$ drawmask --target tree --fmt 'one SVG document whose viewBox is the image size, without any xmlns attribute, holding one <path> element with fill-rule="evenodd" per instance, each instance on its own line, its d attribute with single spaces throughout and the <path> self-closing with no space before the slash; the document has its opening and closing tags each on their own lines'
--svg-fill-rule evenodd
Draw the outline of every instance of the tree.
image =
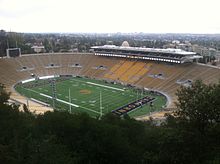
<svg viewBox="0 0 220 164">
<path fill-rule="evenodd" d="M 207 85 L 205 84 L 201 81 L 195 81 L 192 85 L 191 87 L 181 87 L 177 92 L 178 99 L 178 103 L 176 104 L 178 109 L 174 114 L 176 117 L 191 123 L 192 126 L 193 124 L 193 128 L 197 128 L 201 133 L 205 132 L 206 128 L 220 122 L 220 83 Z"/>
<path fill-rule="evenodd" d="M 0 104 L 2 104 L 7 103 L 10 96 L 10 93 L 7 93 L 5 90 L 5 86 L 2 84 L 0 84 Z"/>
<path fill-rule="evenodd" d="M 7 39 L 6 32 L 4 30 L 0 30 L 0 57 L 5 56 L 6 56 L 6 50 L 8 46 L 7 43 Z"/>
</svg>

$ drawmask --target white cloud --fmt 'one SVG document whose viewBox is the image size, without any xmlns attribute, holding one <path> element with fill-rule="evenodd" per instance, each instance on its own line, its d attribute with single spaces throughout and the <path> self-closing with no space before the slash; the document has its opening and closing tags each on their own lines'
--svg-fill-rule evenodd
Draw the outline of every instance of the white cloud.
<svg viewBox="0 0 220 164">
<path fill-rule="evenodd" d="M 50 0 L 0 0 L 0 28 L 16 31 L 25 32 L 183 32 L 206 33 L 220 32 L 220 19 L 217 18 L 220 14 L 220 10 L 218 10 L 218 0 L 58 0 L 60 1 Z"/>
</svg>

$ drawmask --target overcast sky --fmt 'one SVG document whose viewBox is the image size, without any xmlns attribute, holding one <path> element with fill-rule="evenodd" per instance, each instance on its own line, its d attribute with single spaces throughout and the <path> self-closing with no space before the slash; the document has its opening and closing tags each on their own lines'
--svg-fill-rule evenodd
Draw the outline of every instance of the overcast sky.
<svg viewBox="0 0 220 164">
<path fill-rule="evenodd" d="M 99 33 L 108 32 L 135 32 L 158 33 L 208 33 L 220 33 L 220 0 L 0 0 L 0 29 L 3 29 L 7 31 L 26 32 L 95 32 Z"/>
</svg>

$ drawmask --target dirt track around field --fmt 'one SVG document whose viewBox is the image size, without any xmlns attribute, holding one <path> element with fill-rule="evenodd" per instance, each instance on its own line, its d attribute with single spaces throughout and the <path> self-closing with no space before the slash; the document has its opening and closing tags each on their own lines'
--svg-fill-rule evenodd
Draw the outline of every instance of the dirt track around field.
<svg viewBox="0 0 220 164">
<path fill-rule="evenodd" d="M 20 109 L 22 110 L 23 109 L 22 104 L 26 104 L 29 108 L 30 112 L 32 112 L 36 114 L 42 114 L 48 111 L 53 111 L 53 109 L 47 106 L 42 105 L 31 100 L 26 98 L 27 97 L 22 96 L 18 93 L 12 88 L 9 90 L 8 88 L 7 90 L 12 93 L 11 94 L 10 96 L 12 100 L 13 99 L 21 103 Z"/>
</svg>

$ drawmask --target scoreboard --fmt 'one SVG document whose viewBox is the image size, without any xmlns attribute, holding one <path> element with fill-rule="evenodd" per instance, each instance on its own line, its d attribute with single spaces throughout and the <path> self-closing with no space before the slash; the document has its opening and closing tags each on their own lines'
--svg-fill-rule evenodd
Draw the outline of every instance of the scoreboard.
<svg viewBox="0 0 220 164">
<path fill-rule="evenodd" d="M 6 50 L 7 56 L 8 57 L 19 57 L 21 54 L 21 49 L 19 48 L 10 48 Z"/>
</svg>

